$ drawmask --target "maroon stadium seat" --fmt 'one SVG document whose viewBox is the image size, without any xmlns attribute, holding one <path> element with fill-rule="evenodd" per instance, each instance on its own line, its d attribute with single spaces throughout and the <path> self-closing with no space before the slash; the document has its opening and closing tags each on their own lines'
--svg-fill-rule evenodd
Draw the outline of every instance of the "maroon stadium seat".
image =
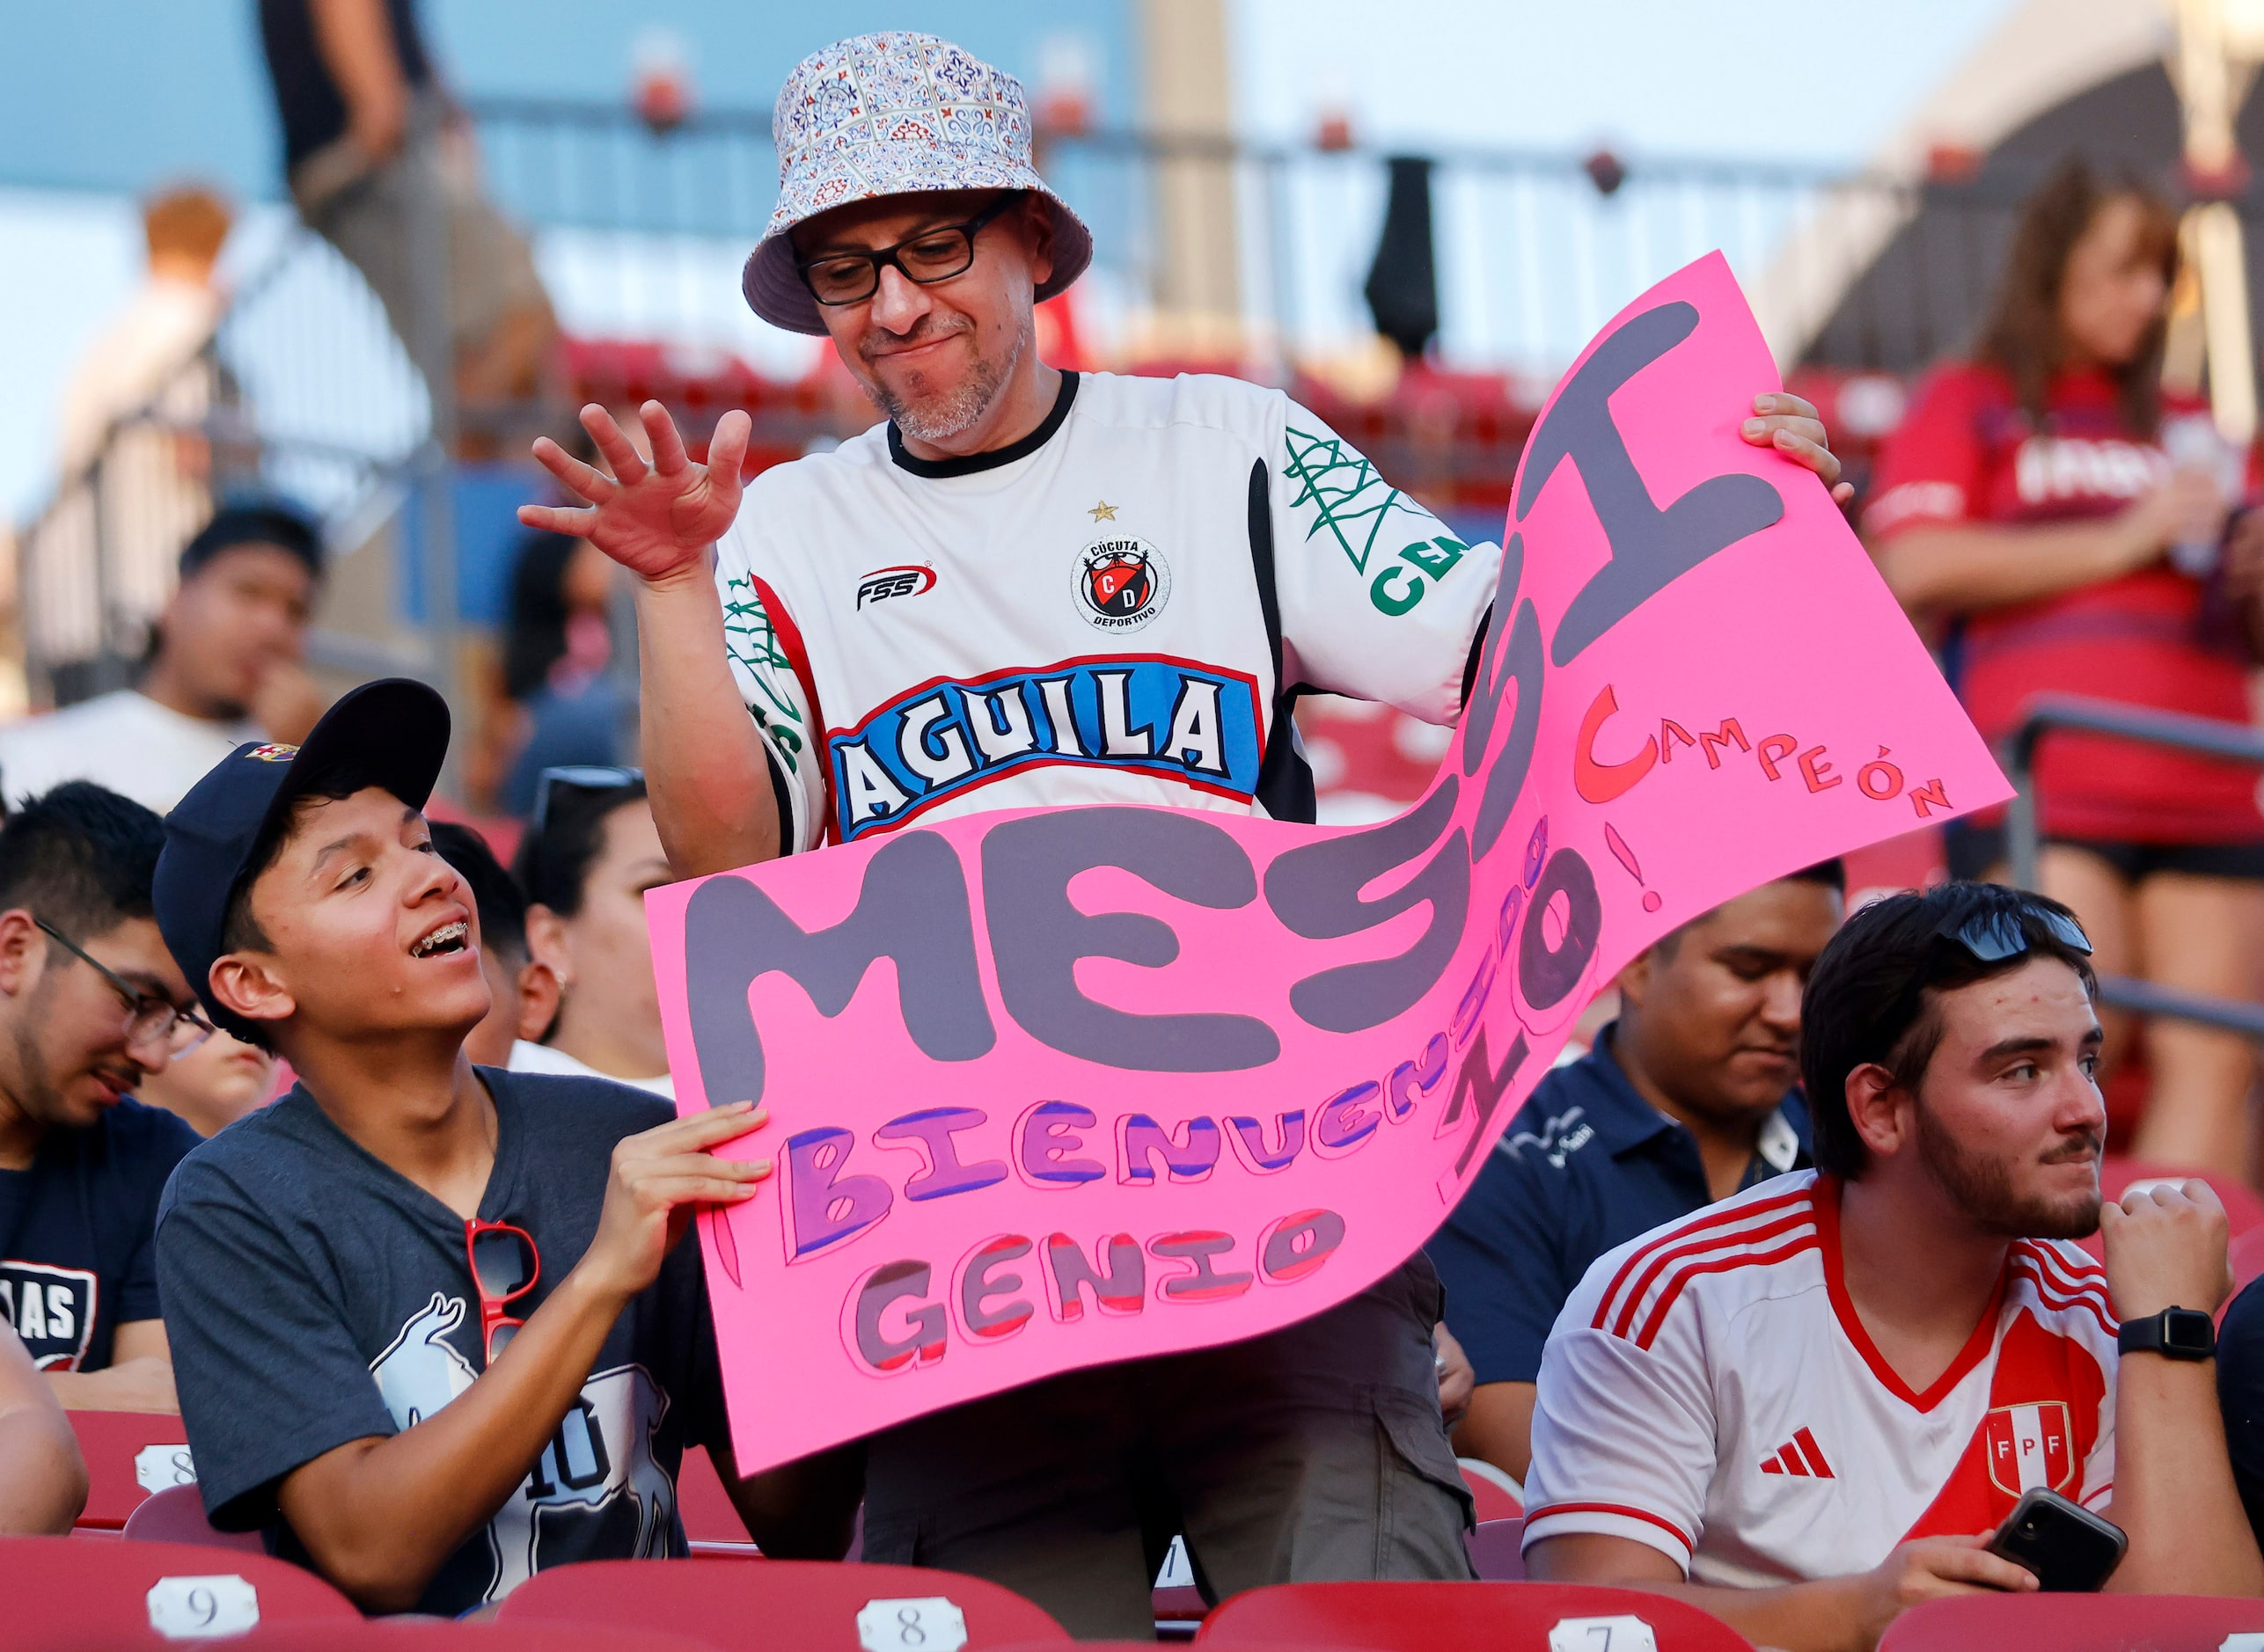
<svg viewBox="0 0 2264 1652">
<path fill-rule="evenodd" d="M 90 1490 L 87 1503 L 77 1524 L 80 1528 L 122 1529 L 129 1515 L 153 1490 L 178 1483 L 189 1471 L 185 1431 L 178 1414 L 101 1411 L 73 1411 L 69 1414 L 89 1471 Z"/>
<path fill-rule="evenodd" d="M 388 1619 L 352 1626 L 293 1623 L 266 1626 L 222 1643 L 231 1652 L 718 1652 L 712 1643 L 656 1631 L 612 1627 L 577 1627 L 549 1623 L 518 1628 L 498 1624 L 429 1619 Z"/>
<path fill-rule="evenodd" d="M 2264 1633 L 2264 1601 L 2145 1595 L 2039 1594 L 2017 1596 L 1980 1594 L 1925 1602 L 1903 1613 L 1888 1626 L 1878 1652 L 2011 1652 L 2011 1648 L 2046 1648 L 2063 1652 L 2214 1652 L 2234 1633 Z"/>
<path fill-rule="evenodd" d="M 196 1486 L 171 1487 L 150 1495 L 128 1515 L 123 1534 L 127 1539 L 200 1546 L 264 1555 L 266 1548 L 259 1534 L 252 1532 L 231 1533 L 220 1531 L 209 1524 Z"/>
<path fill-rule="evenodd" d="M 95 1647 L 108 1652 L 179 1647 L 182 1641 L 163 1635 L 152 1622 L 153 1612 L 185 1613 L 254 1610 L 260 1625 L 300 1619 L 334 1626 L 360 1625 L 361 1614 L 345 1597 L 308 1571 L 269 1556 L 158 1542 L 92 1542 L 69 1538 L 0 1538 L 0 1576 L 7 1580 L 6 1627 L 0 1639 L 12 1652 L 78 1652 Z"/>
<path fill-rule="evenodd" d="M 1480 1459 L 1464 1458 L 1457 1459 L 1464 1482 L 1473 1495 L 1476 1519 L 1481 1522 L 1522 1517 L 1524 1510 L 1521 1499 L 1512 1488 L 1514 1483 L 1506 1473 Z"/>
<path fill-rule="evenodd" d="M 1448 1647 L 1484 1648 L 1485 1652 L 1550 1652 L 1550 1631 L 1571 1621 L 1634 1617 L 1650 1627 L 1660 1652 L 1753 1652 L 1749 1642 L 1720 1621 L 1682 1601 L 1644 1591 L 1557 1583 L 1374 1582 L 1287 1584 L 1247 1591 L 1225 1601 L 1207 1618 L 1195 1637 L 1196 1645 L 1225 1648 L 1326 1644 L 1370 1652 L 1432 1652 Z M 1592 1635 L 1574 1644 L 1604 1646 Z"/>
<path fill-rule="evenodd" d="M 742 1520 L 705 1448 L 694 1445 L 685 1449 L 677 1483 L 678 1508 L 687 1538 L 697 1554 L 727 1554 L 735 1550 L 751 1555 L 756 1553 Z"/>
<path fill-rule="evenodd" d="M 2230 1261 L 2234 1275 L 2236 1292 L 2264 1274 L 2264 1228 L 2258 1228 L 2234 1238 L 2230 1246 Z"/>
<path fill-rule="evenodd" d="M 1469 1555 L 1481 1580 L 1493 1582 L 1521 1582 L 1526 1576 L 1521 1553 L 1523 1517 L 1482 1520 L 1466 1541 Z"/>
<path fill-rule="evenodd" d="M 497 1621 L 517 1626 L 547 1622 L 648 1627 L 735 1648 L 750 1645 L 749 1626 L 762 1626 L 761 1645 L 795 1648 L 795 1652 L 861 1652 L 857 1615 L 870 1603 L 945 1598 L 963 1612 L 970 1652 L 1032 1640 L 1064 1641 L 1066 1634 L 1043 1609 L 997 1584 L 963 1575 L 920 1568 L 810 1561 L 692 1559 L 676 1562 L 590 1561 L 539 1572 L 506 1597 Z"/>
<path fill-rule="evenodd" d="M 989 1648 L 989 1652 L 1064 1652 L 1065 1646 L 1075 1648 L 1075 1652 L 1154 1652 L 1158 1642 L 1153 1639 L 1142 1641 L 1118 1640 L 1051 1641 L 1015 1642 Z M 1335 1647 L 1310 1641 L 1275 1646 L 1249 1643 L 1246 1652 L 1358 1652 L 1358 1648 Z"/>
</svg>

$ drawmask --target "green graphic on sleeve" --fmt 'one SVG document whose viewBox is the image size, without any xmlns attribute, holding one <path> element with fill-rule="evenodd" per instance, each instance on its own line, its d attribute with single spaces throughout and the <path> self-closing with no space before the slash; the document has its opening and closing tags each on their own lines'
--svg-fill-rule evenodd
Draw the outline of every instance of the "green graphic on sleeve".
<svg viewBox="0 0 2264 1652">
<path fill-rule="evenodd" d="M 791 664 L 779 643 L 776 631 L 749 576 L 726 580 L 724 610 L 727 653 L 744 671 L 771 710 L 751 700 L 747 706 L 754 720 L 771 737 L 789 768 L 798 771 L 799 757 L 805 744 L 800 712 L 774 685 L 773 673 L 791 669 Z"/>
<path fill-rule="evenodd" d="M 1324 528 L 1332 535 L 1357 573 L 1364 575 L 1386 515 L 1396 507 L 1409 514 L 1427 515 L 1385 482 L 1364 456 L 1339 438 L 1302 431 L 1292 426 L 1286 428 L 1286 472 L 1299 486 L 1291 508 L 1311 510 L 1313 519 L 1306 535 L 1309 541 Z"/>
</svg>

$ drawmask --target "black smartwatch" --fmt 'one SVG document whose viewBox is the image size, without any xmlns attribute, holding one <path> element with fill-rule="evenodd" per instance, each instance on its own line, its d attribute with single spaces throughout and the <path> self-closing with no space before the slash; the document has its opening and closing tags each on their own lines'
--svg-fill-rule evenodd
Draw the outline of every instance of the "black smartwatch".
<svg viewBox="0 0 2264 1652">
<path fill-rule="evenodd" d="M 2156 1353 L 2172 1359 L 2197 1362 L 2212 1358 L 2216 1346 L 2213 1318 L 2204 1312 L 2173 1306 L 2148 1318 L 2121 1320 L 2117 1337 L 2120 1353 Z"/>
</svg>

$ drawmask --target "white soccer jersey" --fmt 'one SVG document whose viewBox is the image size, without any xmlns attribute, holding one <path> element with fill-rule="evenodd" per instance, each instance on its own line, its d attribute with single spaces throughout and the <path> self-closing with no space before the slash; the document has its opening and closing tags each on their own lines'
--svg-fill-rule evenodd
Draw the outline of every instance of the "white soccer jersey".
<svg viewBox="0 0 2264 1652">
<path fill-rule="evenodd" d="M 791 819 L 781 825 L 788 849 L 857 839 L 916 819 L 1016 807 L 1110 801 L 1296 815 L 1309 808 L 1310 778 L 1296 752 L 1286 695 L 1298 687 L 1387 702 L 1434 724 L 1458 717 L 1469 650 L 1499 574 L 1498 546 L 1466 545 L 1283 392 L 1217 376 L 1162 379 L 1072 375 L 1049 419 L 1012 447 L 959 461 L 920 461 L 882 425 L 831 451 L 757 476 L 717 556 L 730 659 L 743 698 L 764 734 Z"/>
<path fill-rule="evenodd" d="M 1924 1393 L 1912 1392 L 1879 1356 L 1850 1303 L 1840 1272 L 1839 1182 L 1810 1171 L 1779 1178 L 1618 1247 L 1593 1264 L 1553 1328 L 1539 1376 L 1524 1543 L 1572 1532 L 1607 1533 L 1657 1547 L 1700 1583 L 1752 1586 L 1853 1574 L 1873 1567 L 1909 1538 L 1985 1532 L 1999 1524 L 2026 1488 L 2046 1485 L 2096 1509 L 2107 1502 L 2113 1476 L 2115 1324 L 2102 1268 L 2071 1244 L 2015 1241 L 1996 1299 L 1958 1358 Z"/>
</svg>

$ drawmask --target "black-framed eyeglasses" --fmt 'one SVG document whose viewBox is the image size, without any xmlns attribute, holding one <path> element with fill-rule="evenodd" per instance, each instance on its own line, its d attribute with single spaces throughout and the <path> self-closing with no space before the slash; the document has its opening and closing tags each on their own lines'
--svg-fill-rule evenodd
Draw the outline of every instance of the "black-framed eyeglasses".
<svg viewBox="0 0 2264 1652">
<path fill-rule="evenodd" d="M 546 825 L 554 792 L 559 789 L 600 792 L 641 785 L 645 776 L 640 768 L 612 765 L 561 765 L 543 769 L 538 775 L 531 818 L 531 830 L 539 833 Z"/>
<path fill-rule="evenodd" d="M 143 991 L 90 954 L 47 920 L 33 917 L 38 927 L 61 947 L 97 972 L 122 1000 L 129 1013 L 127 1035 L 128 1048 L 165 1045 L 172 1056 L 182 1055 L 199 1045 L 216 1029 L 193 1010 L 181 1010 L 168 1000 Z"/>
<path fill-rule="evenodd" d="M 1013 189 L 967 222 L 934 227 L 891 245 L 870 251 L 830 252 L 809 260 L 795 260 L 800 275 L 818 304 L 835 307 L 864 302 L 876 292 L 883 267 L 894 267 L 912 282 L 927 286 L 963 274 L 973 263 L 975 235 L 1022 200 L 1029 192 Z"/>
<path fill-rule="evenodd" d="M 1944 918 L 1936 932 L 1938 938 L 1956 942 L 1981 963 L 1994 964 L 2027 953 L 2032 944 L 2022 920 L 2024 917 L 2036 920 L 2060 943 L 2087 956 L 2094 950 L 2085 933 L 2073 917 L 2035 901 L 2022 900 L 2017 907 L 1987 908 L 1961 916 L 1953 912 Z"/>
</svg>

